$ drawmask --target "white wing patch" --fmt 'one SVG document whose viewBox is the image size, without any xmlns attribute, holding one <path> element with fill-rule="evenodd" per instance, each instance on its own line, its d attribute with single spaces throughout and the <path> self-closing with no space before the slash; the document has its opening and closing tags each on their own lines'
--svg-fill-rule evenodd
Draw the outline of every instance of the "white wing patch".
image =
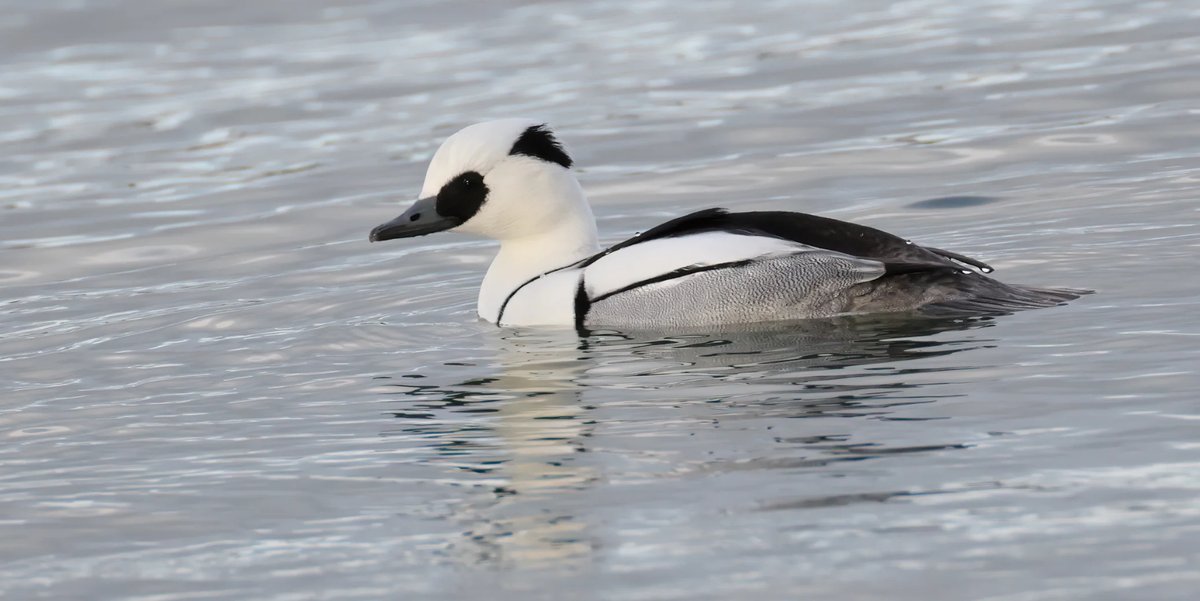
<svg viewBox="0 0 1200 601">
<path fill-rule="evenodd" d="M 584 274 L 588 296 L 594 299 L 636 283 L 691 266 L 706 266 L 771 257 L 816 249 L 807 245 L 768 236 L 739 234 L 727 232 L 704 232 L 690 235 L 657 239 L 632 245 L 605 256 L 586 268 Z"/>
</svg>

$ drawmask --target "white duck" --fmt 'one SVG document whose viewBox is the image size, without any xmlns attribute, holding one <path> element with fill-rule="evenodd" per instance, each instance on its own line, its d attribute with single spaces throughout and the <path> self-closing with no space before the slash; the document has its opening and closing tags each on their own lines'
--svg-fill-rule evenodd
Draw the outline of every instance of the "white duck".
<svg viewBox="0 0 1200 601">
<path fill-rule="evenodd" d="M 478 315 L 502 326 L 565 325 L 582 329 L 599 326 L 646 328 L 693 326 L 815 318 L 858 313 L 917 311 L 924 313 L 986 313 L 1058 305 L 1083 291 L 1032 288 L 1005 284 L 984 275 L 992 269 L 983 263 L 951 252 L 921 246 L 876 229 L 812 215 L 781 211 L 732 213 L 712 208 L 676 218 L 601 252 L 592 211 L 571 168 L 572 160 L 545 124 L 523 119 L 506 119 L 471 125 L 450 136 L 434 154 L 418 200 L 398 217 L 371 230 L 370 241 L 419 236 L 445 230 L 467 232 L 499 240 L 500 249 L 483 279 L 478 298 Z"/>
</svg>

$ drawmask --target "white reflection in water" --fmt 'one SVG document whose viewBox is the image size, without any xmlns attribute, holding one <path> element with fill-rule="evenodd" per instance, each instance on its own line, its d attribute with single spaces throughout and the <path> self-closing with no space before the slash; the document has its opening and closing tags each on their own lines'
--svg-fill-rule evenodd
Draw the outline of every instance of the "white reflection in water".
<svg viewBox="0 0 1200 601">
<path fill-rule="evenodd" d="M 740 421 L 785 418 L 882 418 L 913 404 L 935 403 L 940 395 L 922 389 L 939 385 L 927 375 L 966 367 L 945 367 L 933 370 L 902 370 L 895 362 L 948 355 L 987 345 L 990 341 L 973 334 L 960 339 L 928 340 L 937 333 L 967 332 L 992 325 L 988 318 L 954 319 L 887 317 L 812 321 L 719 332 L 699 332 L 662 338 L 652 333 L 599 332 L 581 339 L 572 331 L 515 331 L 489 337 L 496 375 L 455 383 L 388 384 L 382 390 L 399 389 L 416 408 L 397 410 L 396 418 L 412 424 L 385 431 L 392 436 L 442 432 L 428 442 L 451 466 L 487 474 L 493 490 L 461 508 L 454 517 L 465 541 L 454 546 L 459 561 L 535 569 L 547 566 L 586 565 L 597 548 L 621 543 L 594 512 L 598 489 L 616 480 L 634 482 L 756 470 L 820 469 L 849 461 L 968 448 L 958 442 L 898 447 L 835 436 L 778 440 L 804 450 L 796 457 L 678 458 L 664 465 L 654 456 L 677 454 L 679 428 L 696 435 L 692 420 Z M 671 416 L 659 431 L 645 431 L 645 448 L 620 450 L 593 413 L 628 403 L 659 403 Z M 816 507 L 923 494 L 919 491 L 897 491 L 879 496 L 823 496 L 768 502 L 762 508 Z M 680 410 L 680 396 L 701 385 L 712 397 L 695 408 Z M 855 368 L 885 364 L 880 381 L 853 383 Z M 620 401 L 621 391 L 638 392 L 639 401 Z M 904 373 L 923 374 L 922 382 L 906 383 Z"/>
</svg>

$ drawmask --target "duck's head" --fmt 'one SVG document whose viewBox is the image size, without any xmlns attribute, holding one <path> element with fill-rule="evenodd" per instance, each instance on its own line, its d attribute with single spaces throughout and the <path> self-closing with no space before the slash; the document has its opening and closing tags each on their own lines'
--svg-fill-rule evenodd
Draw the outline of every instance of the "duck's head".
<svg viewBox="0 0 1200 601">
<path fill-rule="evenodd" d="M 419 199 L 400 216 L 373 229 L 368 237 L 373 241 L 419 236 L 446 230 L 474 233 L 502 241 L 533 236 L 556 228 L 564 221 L 591 220 L 591 214 L 578 183 L 571 171 L 572 160 L 547 125 L 528 119 L 505 119 L 471 125 L 451 135 L 435 153 L 427 170 Z"/>
</svg>

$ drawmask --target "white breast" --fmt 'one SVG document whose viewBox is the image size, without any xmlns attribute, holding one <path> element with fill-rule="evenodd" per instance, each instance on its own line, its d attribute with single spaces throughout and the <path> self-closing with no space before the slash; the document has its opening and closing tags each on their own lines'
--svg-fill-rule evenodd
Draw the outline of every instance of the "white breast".
<svg viewBox="0 0 1200 601">
<path fill-rule="evenodd" d="M 568 269 L 543 275 L 523 286 L 510 297 L 500 316 L 499 325 L 510 326 L 563 325 L 572 327 L 575 323 L 575 298 L 581 273 L 579 269 Z"/>
</svg>

